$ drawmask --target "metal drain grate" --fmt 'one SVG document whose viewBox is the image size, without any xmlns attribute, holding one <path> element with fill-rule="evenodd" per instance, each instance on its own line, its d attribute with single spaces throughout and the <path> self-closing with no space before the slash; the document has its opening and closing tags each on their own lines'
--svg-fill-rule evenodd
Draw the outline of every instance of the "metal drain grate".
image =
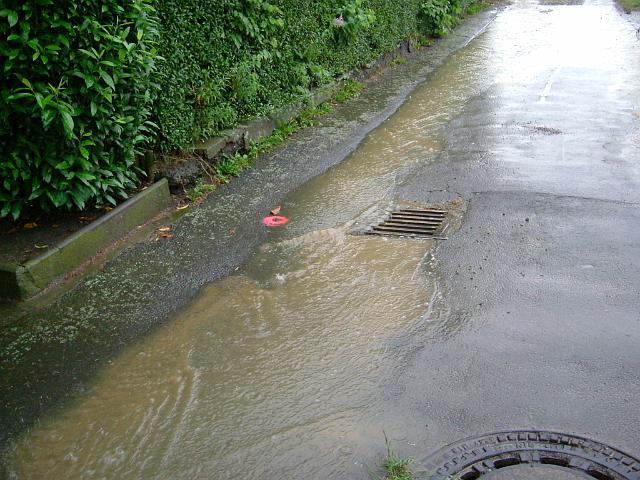
<svg viewBox="0 0 640 480">
<path fill-rule="evenodd" d="M 441 232 L 447 211 L 442 209 L 430 208 L 421 209 L 413 208 L 403 208 L 390 213 L 388 217 L 381 223 L 372 227 L 364 232 L 364 234 L 386 236 L 395 236 L 419 238 L 425 238 L 432 237 Z"/>
<path fill-rule="evenodd" d="M 610 446 L 585 438 L 562 433 L 541 431 L 513 431 L 492 434 L 466 439 L 443 449 L 432 456 L 426 463 L 427 478 L 435 480 L 456 479 L 460 480 L 505 479 L 539 479 L 543 480 L 554 479 L 640 480 L 640 464 L 638 460 Z"/>
</svg>

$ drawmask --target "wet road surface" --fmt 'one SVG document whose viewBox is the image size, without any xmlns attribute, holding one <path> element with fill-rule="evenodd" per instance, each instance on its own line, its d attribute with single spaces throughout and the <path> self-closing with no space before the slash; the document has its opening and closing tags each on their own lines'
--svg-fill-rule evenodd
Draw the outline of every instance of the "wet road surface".
<svg viewBox="0 0 640 480">
<path fill-rule="evenodd" d="M 531 428 L 558 430 L 595 438 L 640 456 L 640 400 L 640 274 L 639 259 L 640 47 L 632 24 L 608 2 L 553 6 L 517 1 L 429 78 L 391 118 L 370 134 L 344 162 L 304 185 L 282 201 L 283 213 L 294 221 L 267 236 L 255 254 L 236 272 L 205 287 L 176 317 L 116 355 L 82 393 L 18 438 L 8 460 L 10 478 L 279 478 L 366 479 L 379 462 L 384 448 L 384 430 L 400 453 L 422 461 L 431 452 L 462 437 L 504 429 Z M 386 208 L 400 202 L 445 203 L 463 217 L 459 226 L 454 221 L 443 242 L 351 236 L 352 228 L 376 220 Z"/>
</svg>

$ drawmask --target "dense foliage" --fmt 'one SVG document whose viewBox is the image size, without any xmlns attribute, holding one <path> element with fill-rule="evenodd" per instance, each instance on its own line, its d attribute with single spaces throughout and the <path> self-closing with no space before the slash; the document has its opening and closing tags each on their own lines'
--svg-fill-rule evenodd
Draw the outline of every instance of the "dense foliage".
<svg viewBox="0 0 640 480">
<path fill-rule="evenodd" d="M 3 71 L 0 80 L 0 143 L 2 150 L 0 161 L 0 216 L 12 215 L 16 219 L 27 204 L 33 204 L 44 210 L 82 208 L 89 203 L 116 203 L 116 197 L 123 197 L 139 181 L 134 162 L 140 146 L 151 138 L 148 121 L 155 96 L 153 81 L 155 50 L 153 46 L 158 36 L 158 26 L 150 0 L 85 0 L 65 1 L 43 0 L 4 0 L 0 15 L 0 55 Z"/>
<path fill-rule="evenodd" d="M 453 25 L 456 19 L 462 12 L 464 3 L 463 0 L 426 0 L 421 3 L 420 8 L 420 14 L 423 21 L 425 30 L 428 35 L 439 36 L 444 35 L 449 28 Z"/>
<path fill-rule="evenodd" d="M 143 146 L 164 150 L 183 149 L 198 140 L 289 103 L 337 75 L 363 65 L 398 46 L 402 40 L 444 33 L 461 6 L 458 0 L 164 0 L 4 0 L 0 9 L 0 58 L 4 67 L 0 83 L 0 216 L 19 216 L 24 207 L 32 204 L 41 209 L 81 209 L 90 204 L 114 203 L 140 180 L 135 161 Z"/>
<path fill-rule="evenodd" d="M 161 94 L 156 105 L 156 119 L 162 133 L 159 145 L 162 149 L 178 148 L 232 126 L 241 120 L 257 116 L 286 104 L 310 89 L 327 81 L 334 76 L 364 65 L 386 52 L 393 50 L 401 42 L 413 37 L 444 34 L 461 5 L 458 0 L 274 0 L 164 0 L 157 5 L 163 29 L 160 51 L 165 60 L 160 66 Z"/>
</svg>

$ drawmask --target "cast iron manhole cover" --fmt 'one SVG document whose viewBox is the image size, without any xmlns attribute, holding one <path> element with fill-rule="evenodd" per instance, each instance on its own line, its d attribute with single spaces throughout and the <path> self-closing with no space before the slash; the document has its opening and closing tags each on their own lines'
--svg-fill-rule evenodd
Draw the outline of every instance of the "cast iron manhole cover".
<svg viewBox="0 0 640 480">
<path fill-rule="evenodd" d="M 538 431 L 516 431 L 489 434 L 460 441 L 437 452 L 426 461 L 426 479 L 489 480 L 535 480 L 539 479 L 558 480 L 597 479 L 602 480 L 640 480 L 640 464 L 638 460 L 614 448 L 586 438 L 554 432 Z"/>
<path fill-rule="evenodd" d="M 421 238 L 432 237 L 441 231 L 447 212 L 446 210 L 433 208 L 402 208 L 391 212 L 385 220 L 363 232 L 369 235 L 394 236 Z"/>
</svg>

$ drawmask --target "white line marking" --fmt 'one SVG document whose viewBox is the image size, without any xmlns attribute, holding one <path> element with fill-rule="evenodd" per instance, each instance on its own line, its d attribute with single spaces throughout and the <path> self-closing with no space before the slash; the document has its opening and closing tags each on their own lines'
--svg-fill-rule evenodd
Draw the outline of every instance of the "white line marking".
<svg viewBox="0 0 640 480">
<path fill-rule="evenodd" d="M 549 96 L 552 86 L 556 79 L 562 67 L 557 67 L 552 74 L 550 78 L 540 96 L 540 103 L 545 103 L 548 96 Z"/>
</svg>

